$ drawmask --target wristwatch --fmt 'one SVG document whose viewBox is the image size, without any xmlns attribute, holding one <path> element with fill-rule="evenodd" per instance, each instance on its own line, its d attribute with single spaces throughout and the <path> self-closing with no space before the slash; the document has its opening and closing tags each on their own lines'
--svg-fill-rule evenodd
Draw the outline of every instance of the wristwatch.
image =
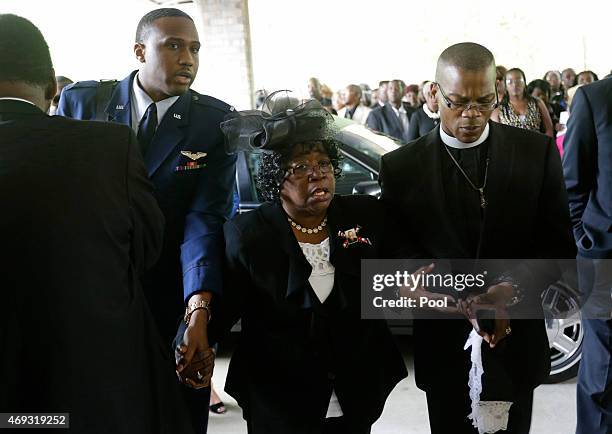
<svg viewBox="0 0 612 434">
<path fill-rule="evenodd" d="M 503 274 L 493 280 L 492 284 L 497 284 L 504 283 L 508 284 L 512 286 L 514 291 L 514 294 L 510 300 L 506 305 L 506 307 L 512 307 L 516 305 L 522 301 L 524 295 L 520 285 L 511 275 L 507 274 Z"/>
<path fill-rule="evenodd" d="M 210 322 L 211 318 L 210 302 L 207 300 L 201 300 L 196 302 L 190 303 L 186 308 L 184 318 L 185 323 L 188 325 L 191 317 L 193 313 L 197 310 L 203 309 L 207 311 L 208 317 L 207 322 Z"/>
</svg>

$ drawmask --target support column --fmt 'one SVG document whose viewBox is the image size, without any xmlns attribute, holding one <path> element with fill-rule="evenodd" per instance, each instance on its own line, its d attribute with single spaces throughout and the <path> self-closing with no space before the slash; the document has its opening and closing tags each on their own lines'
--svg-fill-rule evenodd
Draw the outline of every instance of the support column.
<svg viewBox="0 0 612 434">
<path fill-rule="evenodd" d="M 201 92 L 220 98 L 233 105 L 238 109 L 249 109 L 254 107 L 254 92 L 248 0 L 194 0 L 200 14 L 203 32 L 200 36 L 202 47 L 200 54 L 200 66 L 198 77 L 204 84 Z"/>
</svg>

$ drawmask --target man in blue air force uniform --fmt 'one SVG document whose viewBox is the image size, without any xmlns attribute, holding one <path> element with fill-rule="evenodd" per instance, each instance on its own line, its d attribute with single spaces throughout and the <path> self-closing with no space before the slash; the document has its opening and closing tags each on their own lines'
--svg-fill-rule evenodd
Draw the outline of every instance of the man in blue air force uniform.
<svg viewBox="0 0 612 434">
<path fill-rule="evenodd" d="M 148 174 L 156 188 L 155 194 L 166 220 L 163 251 L 158 263 L 145 279 L 145 291 L 162 335 L 169 345 L 176 333 L 178 318 L 185 312 L 187 326 L 183 336 L 184 348 L 177 369 L 187 368 L 210 351 L 207 336 L 208 302 L 221 288 L 220 262 L 223 254 L 222 225 L 231 215 L 235 176 L 235 157 L 225 154 L 220 123 L 232 107 L 212 97 L 199 94 L 189 88 L 197 73 L 200 44 L 193 20 L 182 11 L 170 8 L 153 10 L 145 15 L 138 24 L 134 52 L 142 66 L 120 82 L 87 81 L 74 84 L 63 91 L 57 114 L 80 119 L 97 119 L 130 125 L 137 134 Z M 206 431 L 209 387 L 202 390 L 185 389 L 188 404 L 192 409 L 192 418 L 198 433 Z M 208 372 L 196 370 L 187 383 L 196 388 L 208 386 Z"/>
</svg>

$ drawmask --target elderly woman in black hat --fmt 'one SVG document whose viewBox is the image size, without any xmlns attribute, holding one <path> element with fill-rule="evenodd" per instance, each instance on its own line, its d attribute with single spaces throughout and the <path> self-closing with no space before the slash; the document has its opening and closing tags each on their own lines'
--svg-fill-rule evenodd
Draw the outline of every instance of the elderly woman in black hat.
<svg viewBox="0 0 612 434">
<path fill-rule="evenodd" d="M 389 393 L 408 373 L 384 320 L 360 320 L 360 259 L 380 257 L 386 237 L 383 231 L 391 229 L 377 200 L 370 196 L 334 196 L 335 180 L 340 174 L 340 153 L 334 138 L 333 119 L 316 100 L 301 103 L 285 93 L 275 93 L 269 98 L 261 111 L 239 112 L 222 124 L 229 146 L 234 150 L 261 148 L 261 162 L 257 180 L 260 191 L 268 201 L 255 210 L 238 216 L 224 226 L 226 243 L 227 283 L 223 295 L 213 308 L 212 335 L 225 332 L 241 318 L 241 337 L 230 364 L 225 390 L 239 402 L 250 434 L 369 433 L 372 425 L 380 416 Z"/>
</svg>

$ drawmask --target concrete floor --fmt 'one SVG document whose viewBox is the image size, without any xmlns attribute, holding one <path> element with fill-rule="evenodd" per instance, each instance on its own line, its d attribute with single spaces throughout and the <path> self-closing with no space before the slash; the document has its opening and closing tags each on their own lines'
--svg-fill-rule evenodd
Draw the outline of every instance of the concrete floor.
<svg viewBox="0 0 612 434">
<path fill-rule="evenodd" d="M 402 336 L 397 339 L 410 371 L 408 378 L 399 383 L 388 399 L 382 416 L 373 427 L 372 434 L 429 434 L 429 429 L 425 394 L 417 388 L 414 382 L 412 349 L 409 336 Z M 576 395 L 576 383 L 575 379 L 560 384 L 539 386 L 535 393 L 532 427 L 531 434 L 571 434 L 575 433 L 576 415 L 575 401 Z M 222 415 L 210 415 L 208 434 L 246 434 L 246 428 L 240 408 L 233 399 L 223 392 L 223 388 L 229 360 L 229 349 L 221 348 L 216 364 L 213 380 L 213 384 L 227 407 L 227 413 Z"/>
</svg>

